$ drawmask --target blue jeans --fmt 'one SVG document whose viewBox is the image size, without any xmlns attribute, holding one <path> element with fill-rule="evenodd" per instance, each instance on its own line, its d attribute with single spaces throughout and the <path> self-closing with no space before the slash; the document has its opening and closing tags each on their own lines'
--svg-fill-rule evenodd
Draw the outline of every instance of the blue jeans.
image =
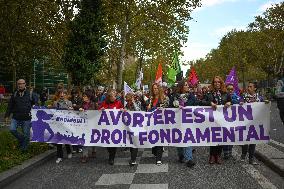
<svg viewBox="0 0 284 189">
<path fill-rule="evenodd" d="M 22 151 L 26 151 L 27 150 L 30 139 L 30 134 L 31 122 L 30 120 L 24 121 L 13 119 L 12 118 L 10 128 L 10 132 L 16 137 L 20 144 L 20 147 Z M 18 132 L 17 129 L 19 126 L 21 127 L 23 134 Z"/>
<path fill-rule="evenodd" d="M 183 156 L 185 161 L 192 160 L 193 160 L 192 151 L 192 147 L 190 146 L 186 147 L 177 147 L 177 152 L 179 157 Z"/>
</svg>

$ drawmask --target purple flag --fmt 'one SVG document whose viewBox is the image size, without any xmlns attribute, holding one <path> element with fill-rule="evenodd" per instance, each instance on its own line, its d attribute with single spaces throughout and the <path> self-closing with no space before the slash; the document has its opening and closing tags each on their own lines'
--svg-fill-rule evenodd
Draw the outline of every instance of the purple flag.
<svg viewBox="0 0 284 189">
<path fill-rule="evenodd" d="M 235 92 L 237 95 L 240 95 L 240 90 L 238 86 L 238 78 L 236 72 L 235 67 L 233 67 L 226 79 L 225 83 L 228 84 L 233 84 Z"/>
</svg>

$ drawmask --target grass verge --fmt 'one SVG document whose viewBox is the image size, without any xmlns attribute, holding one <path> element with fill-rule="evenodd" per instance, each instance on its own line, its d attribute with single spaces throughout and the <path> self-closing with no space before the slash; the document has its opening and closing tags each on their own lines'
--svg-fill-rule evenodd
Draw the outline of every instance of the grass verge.
<svg viewBox="0 0 284 189">
<path fill-rule="evenodd" d="M 44 152 L 49 149 L 48 145 L 44 143 L 30 143 L 29 149 L 26 153 L 22 153 L 19 149 L 18 147 L 18 143 L 14 136 L 8 131 L 0 131 L 0 172 L 2 172 L 22 163 L 23 162 L 28 159 Z"/>
</svg>

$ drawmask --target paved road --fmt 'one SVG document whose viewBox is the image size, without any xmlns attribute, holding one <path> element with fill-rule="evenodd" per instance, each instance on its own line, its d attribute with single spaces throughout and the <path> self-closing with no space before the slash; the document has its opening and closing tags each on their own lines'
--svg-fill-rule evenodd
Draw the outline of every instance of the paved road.
<svg viewBox="0 0 284 189">
<path fill-rule="evenodd" d="M 194 155 L 197 160 L 197 165 L 193 168 L 188 168 L 183 164 L 177 163 L 176 149 L 172 147 L 165 150 L 163 161 L 163 165 L 157 167 L 154 163 L 154 159 L 149 149 L 139 152 L 139 162 L 138 166 L 130 167 L 128 164 L 130 153 L 119 150 L 114 166 L 108 165 L 106 160 L 107 154 L 106 149 L 102 148 L 97 149 L 98 156 L 85 164 L 79 162 L 79 154 L 77 154 L 71 159 L 66 159 L 58 165 L 55 162 L 55 158 L 34 169 L 17 180 L 5 188 L 14 189 L 36 189 L 40 188 L 44 189 L 57 188 L 61 189 L 78 188 L 89 188 L 104 189 L 108 188 L 131 189 L 157 189 L 210 188 L 226 188 L 237 189 L 241 188 L 254 189 L 260 189 L 265 188 L 269 189 L 284 188 L 284 179 L 262 164 L 254 166 L 239 161 L 239 150 L 236 146 L 234 152 L 235 158 L 230 160 L 225 161 L 223 165 L 208 165 L 208 155 L 209 149 L 205 147 L 199 147 Z"/>
<path fill-rule="evenodd" d="M 276 102 L 272 102 L 271 107 L 271 127 L 270 134 L 272 141 L 268 144 L 284 152 L 284 126 L 280 118 L 279 111 L 277 107 L 277 106 Z"/>
<path fill-rule="evenodd" d="M 234 147 L 234 159 L 225 161 L 223 165 L 208 165 L 208 157 L 209 149 L 205 147 L 199 147 L 194 155 L 198 164 L 192 169 L 188 168 L 183 164 L 177 163 L 176 148 L 167 148 L 163 160 L 163 166 L 158 166 L 154 165 L 154 159 L 149 149 L 144 149 L 139 152 L 139 165 L 134 167 L 129 167 L 128 162 L 130 156 L 130 152 L 123 152 L 119 150 L 114 166 L 107 165 L 107 153 L 105 148 L 97 148 L 97 157 L 86 164 L 79 163 L 79 154 L 77 154 L 71 159 L 65 160 L 59 165 L 55 164 L 55 158 L 35 168 L 30 172 L 16 180 L 5 188 L 14 189 L 53 188 L 58 188 L 62 189 L 73 188 L 94 188 L 99 189 L 112 188 L 149 189 L 153 188 L 158 189 L 171 188 L 175 189 L 190 188 L 212 188 L 216 189 L 223 188 L 248 188 L 259 189 L 263 188 L 272 189 L 278 188 L 280 189 L 284 188 L 284 179 L 260 162 L 259 166 L 252 166 L 239 161 L 240 152 L 239 147 Z M 272 102 L 271 115 L 271 139 L 270 145 L 284 152 L 284 127 L 280 119 L 276 103 Z"/>
</svg>

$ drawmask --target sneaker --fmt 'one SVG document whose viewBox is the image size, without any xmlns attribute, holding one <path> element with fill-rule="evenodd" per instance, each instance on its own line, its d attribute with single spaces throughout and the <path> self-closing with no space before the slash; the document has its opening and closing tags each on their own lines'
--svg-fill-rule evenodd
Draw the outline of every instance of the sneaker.
<svg viewBox="0 0 284 189">
<path fill-rule="evenodd" d="M 134 166 L 138 163 L 135 161 L 131 160 L 129 163 L 130 166 Z"/>
<path fill-rule="evenodd" d="M 186 164 L 186 166 L 191 168 L 192 167 L 196 164 L 193 160 L 188 160 Z"/>
<path fill-rule="evenodd" d="M 246 155 L 243 155 L 242 153 L 240 160 L 242 162 L 244 162 L 246 159 Z"/>
<path fill-rule="evenodd" d="M 62 160 L 62 158 L 57 158 L 56 163 L 59 164 Z"/>
<path fill-rule="evenodd" d="M 254 165 L 260 165 L 253 159 L 255 158 L 250 158 L 249 160 L 249 164 Z"/>
<path fill-rule="evenodd" d="M 72 157 L 72 153 L 67 155 L 68 159 L 71 159 Z"/>
<path fill-rule="evenodd" d="M 157 161 L 156 164 L 158 166 L 162 165 L 162 162 L 161 161 Z"/>
</svg>

